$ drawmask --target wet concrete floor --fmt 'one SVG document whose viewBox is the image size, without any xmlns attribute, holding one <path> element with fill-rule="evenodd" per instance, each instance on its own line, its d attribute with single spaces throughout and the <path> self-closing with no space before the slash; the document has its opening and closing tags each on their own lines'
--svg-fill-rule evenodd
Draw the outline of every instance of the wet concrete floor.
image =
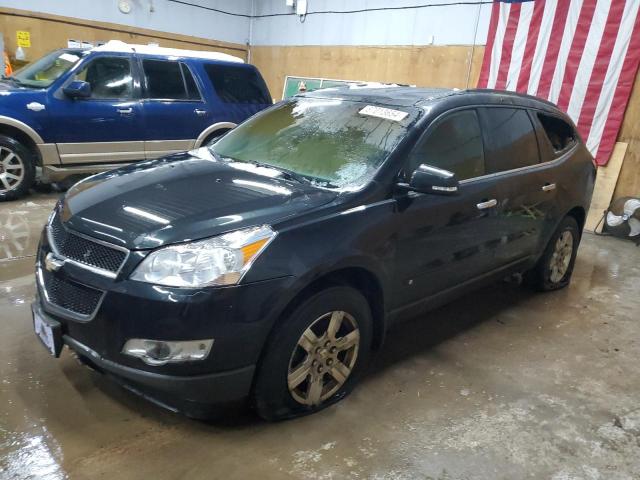
<svg viewBox="0 0 640 480">
<path fill-rule="evenodd" d="M 392 330 L 386 345 L 360 386 L 348 399 L 318 415 L 271 425 L 246 412 L 215 423 L 201 423 L 165 411 L 137 397 L 77 363 L 66 350 L 58 361 L 49 356 L 32 332 L 29 304 L 34 293 L 33 258 L 41 229 L 57 196 L 40 194 L 17 202 L 0 204 L 0 479 L 93 479 L 97 478 L 152 479 L 317 479 L 365 478 L 370 479 L 640 479 L 640 250 L 629 242 L 585 234 L 571 288 L 551 294 L 535 294 L 515 285 L 502 284 L 469 295 L 450 305 Z"/>
</svg>

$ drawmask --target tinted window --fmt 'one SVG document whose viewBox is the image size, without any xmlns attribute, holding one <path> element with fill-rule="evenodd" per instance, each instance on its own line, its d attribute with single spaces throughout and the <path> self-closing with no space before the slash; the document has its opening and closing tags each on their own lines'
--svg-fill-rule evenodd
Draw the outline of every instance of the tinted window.
<svg viewBox="0 0 640 480">
<path fill-rule="evenodd" d="M 539 155 L 537 142 L 532 123 L 526 110 L 521 109 L 501 108 L 483 108 L 485 135 L 488 141 L 486 163 L 487 173 L 494 173 L 529 166 L 539 163 Z"/>
<path fill-rule="evenodd" d="M 185 64 L 181 64 L 181 66 L 187 90 L 187 95 L 189 99 L 194 100 L 201 100 L 200 94 L 196 85 L 194 78 L 189 69 Z"/>
<path fill-rule="evenodd" d="M 266 104 L 271 103 L 270 97 L 263 80 L 260 76 L 257 71 L 249 67 L 240 67 L 211 64 L 205 64 L 204 68 L 213 85 L 216 92 L 222 101 L 230 103 Z"/>
<path fill-rule="evenodd" d="M 122 57 L 99 57 L 89 63 L 85 69 L 75 75 L 74 79 L 84 81 L 90 83 L 92 92 L 91 98 L 100 99 L 124 99 L 132 97 L 133 89 L 133 81 L 131 73 L 131 67 L 129 59 Z"/>
<path fill-rule="evenodd" d="M 157 60 L 143 60 L 143 67 L 146 79 L 147 97 L 159 99 L 175 99 L 179 100 L 188 99 L 180 63 L 176 62 Z"/>
<path fill-rule="evenodd" d="M 553 148 L 555 152 L 560 152 L 574 145 L 576 141 L 576 137 L 573 128 L 567 123 L 561 119 L 553 116 L 538 113 L 537 116 L 545 132 L 546 136 Z"/>
<path fill-rule="evenodd" d="M 483 146 L 478 119 L 475 110 L 466 110 L 449 115 L 435 126 L 418 145 L 410 155 L 408 176 L 423 163 L 454 172 L 460 180 L 476 177 L 484 174 Z"/>
</svg>

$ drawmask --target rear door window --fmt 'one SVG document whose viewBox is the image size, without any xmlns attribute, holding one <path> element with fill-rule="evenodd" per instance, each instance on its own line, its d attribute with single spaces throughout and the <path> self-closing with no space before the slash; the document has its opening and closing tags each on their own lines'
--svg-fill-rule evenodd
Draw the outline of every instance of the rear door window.
<svg viewBox="0 0 640 480">
<path fill-rule="evenodd" d="M 487 145 L 486 160 L 487 174 L 496 173 L 534 165 L 539 163 L 539 154 L 537 140 L 532 122 L 527 111 L 523 109 L 496 107 L 488 107 L 481 109 L 484 133 Z"/>
<path fill-rule="evenodd" d="M 485 173 L 482 137 L 476 110 L 463 110 L 449 115 L 442 120 L 433 128 L 429 130 L 424 138 L 420 140 L 410 156 L 407 174 L 410 176 L 412 172 L 416 170 L 420 164 L 426 164 L 453 172 L 459 180 L 463 180 L 481 176 Z"/>
<path fill-rule="evenodd" d="M 537 116 L 543 128 L 546 137 L 556 154 L 561 153 L 575 145 L 576 141 L 576 135 L 572 126 L 560 118 L 554 116 L 541 113 L 537 113 Z"/>
<path fill-rule="evenodd" d="M 199 100 L 200 96 L 191 73 L 186 65 L 181 62 L 145 59 L 142 63 L 146 82 L 146 97 L 154 99 L 179 100 Z"/>
<path fill-rule="evenodd" d="M 208 63 L 204 65 L 204 69 L 212 84 L 219 98 L 224 102 L 229 103 L 252 104 L 267 104 L 271 103 L 271 99 L 263 79 L 255 69 L 248 67 L 241 67 Z"/>
</svg>

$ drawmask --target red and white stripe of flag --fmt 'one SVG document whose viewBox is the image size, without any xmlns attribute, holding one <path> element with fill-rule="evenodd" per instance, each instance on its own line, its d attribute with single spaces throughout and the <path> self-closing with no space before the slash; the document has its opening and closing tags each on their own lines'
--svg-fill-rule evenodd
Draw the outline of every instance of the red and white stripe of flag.
<svg viewBox="0 0 640 480">
<path fill-rule="evenodd" d="M 488 37 L 478 87 L 510 90 L 533 95 L 550 100 L 570 115 L 598 164 L 606 164 L 612 151 L 623 118 L 640 60 L 640 0 L 536 0 L 508 3 L 498 1 L 493 4 Z"/>
</svg>

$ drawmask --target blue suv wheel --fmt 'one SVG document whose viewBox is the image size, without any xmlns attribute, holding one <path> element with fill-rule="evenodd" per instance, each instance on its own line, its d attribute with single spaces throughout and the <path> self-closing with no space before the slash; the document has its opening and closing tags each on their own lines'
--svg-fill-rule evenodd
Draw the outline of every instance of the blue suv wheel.
<svg viewBox="0 0 640 480">
<path fill-rule="evenodd" d="M 13 138 L 4 135 L 0 135 L 0 201 L 11 200 L 18 198 L 28 192 L 34 181 L 35 173 L 35 169 L 31 152 L 22 144 Z"/>
</svg>

